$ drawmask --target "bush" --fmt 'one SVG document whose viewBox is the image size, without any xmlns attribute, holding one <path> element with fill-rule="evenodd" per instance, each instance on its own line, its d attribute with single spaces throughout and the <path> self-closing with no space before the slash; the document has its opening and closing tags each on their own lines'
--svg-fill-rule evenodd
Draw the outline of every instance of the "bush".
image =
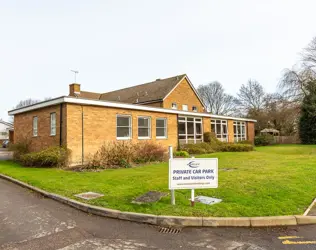
<svg viewBox="0 0 316 250">
<path fill-rule="evenodd" d="M 101 147 L 91 158 L 86 168 L 100 168 L 98 167 L 106 168 L 110 168 L 125 167 L 123 168 L 131 167 L 133 163 L 143 163 L 159 161 L 164 161 L 167 156 L 166 148 L 160 145 L 153 142 L 145 142 L 133 143 L 129 141 L 112 141 L 114 142 L 109 142 L 101 146 Z"/>
<path fill-rule="evenodd" d="M 136 144 L 136 153 L 133 159 L 133 162 L 138 163 L 157 162 L 161 162 L 167 159 L 167 155 L 166 148 L 160 145 L 150 141 L 140 142 Z"/>
<path fill-rule="evenodd" d="M 186 151 L 176 151 L 174 154 L 175 157 L 185 157 L 186 158 L 190 156 L 188 152 Z"/>
<path fill-rule="evenodd" d="M 253 143 L 251 141 L 247 140 L 241 140 L 243 141 L 238 141 L 237 144 L 248 144 L 252 145 Z"/>
<path fill-rule="evenodd" d="M 30 140 L 26 139 L 21 140 L 21 142 L 10 145 L 9 150 L 12 151 L 13 151 L 13 159 L 16 161 L 20 161 L 22 155 L 23 155 L 30 152 Z"/>
<path fill-rule="evenodd" d="M 203 134 L 204 140 L 204 142 L 209 143 L 211 146 L 213 151 L 220 151 L 220 148 L 223 143 L 224 142 L 222 142 L 216 138 L 215 134 L 212 132 L 206 132 Z"/>
<path fill-rule="evenodd" d="M 264 135 L 256 136 L 254 142 L 255 145 L 258 146 L 266 146 L 275 144 L 274 136 L 272 135 L 266 134 Z"/>
<path fill-rule="evenodd" d="M 20 160 L 22 164 L 22 165 L 26 166 L 43 167 L 63 167 L 68 166 L 68 159 L 70 151 L 63 147 L 54 146 L 56 147 L 51 147 L 41 151 L 37 152 L 27 153 L 20 156 Z"/>
<path fill-rule="evenodd" d="M 187 151 L 190 154 L 201 154 L 210 153 L 214 153 L 215 151 L 210 143 L 202 142 L 204 143 L 190 144 L 184 144 L 181 146 L 181 150 Z"/>
<path fill-rule="evenodd" d="M 253 151 L 254 148 L 253 145 L 249 144 L 244 144 L 228 143 L 224 143 L 221 147 L 221 151 L 224 152 L 242 152 Z"/>
</svg>

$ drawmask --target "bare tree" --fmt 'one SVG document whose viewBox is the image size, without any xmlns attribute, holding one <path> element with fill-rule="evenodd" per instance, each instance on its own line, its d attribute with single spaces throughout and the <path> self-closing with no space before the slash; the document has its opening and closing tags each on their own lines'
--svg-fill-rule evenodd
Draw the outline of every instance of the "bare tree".
<svg viewBox="0 0 316 250">
<path fill-rule="evenodd" d="M 309 67 L 305 67 L 298 69 L 297 70 L 294 66 L 293 69 L 285 69 L 282 76 L 278 86 L 280 91 L 281 91 L 282 95 L 291 101 L 300 103 L 304 97 L 307 93 L 307 83 L 316 78 L 316 75 L 314 71 Z"/>
<path fill-rule="evenodd" d="M 232 115 L 236 113 L 236 98 L 228 94 L 226 94 L 224 89 L 221 83 L 220 83 L 216 81 L 205 85 L 200 85 L 197 90 L 203 101 L 206 104 L 208 112 L 211 112 L 212 114 L 223 115 Z"/>
<path fill-rule="evenodd" d="M 240 108 L 243 113 L 247 114 L 251 109 L 254 113 L 256 111 L 260 111 L 263 107 L 265 103 L 266 94 L 262 86 L 258 81 L 250 79 L 247 84 L 243 84 L 239 90 L 237 94 Z"/>
<path fill-rule="evenodd" d="M 15 108 L 19 108 L 35 104 L 41 101 L 37 99 L 33 99 L 29 98 L 30 99 L 21 100 L 15 107 Z"/>
<path fill-rule="evenodd" d="M 308 46 L 303 49 L 302 56 L 302 60 L 305 66 L 305 67 L 312 68 L 316 67 L 316 37 L 314 37 L 310 43 L 309 42 Z"/>
</svg>

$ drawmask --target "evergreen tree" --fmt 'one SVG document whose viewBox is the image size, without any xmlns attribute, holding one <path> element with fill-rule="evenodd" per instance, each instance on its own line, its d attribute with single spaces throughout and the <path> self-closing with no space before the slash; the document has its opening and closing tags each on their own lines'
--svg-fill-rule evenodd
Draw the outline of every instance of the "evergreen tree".
<svg viewBox="0 0 316 250">
<path fill-rule="evenodd" d="M 304 144 L 316 144 L 316 80 L 312 81 L 310 81 L 307 86 L 307 93 L 304 98 L 302 103 L 301 110 L 301 115 L 299 123 L 299 130 L 301 142 Z"/>
</svg>

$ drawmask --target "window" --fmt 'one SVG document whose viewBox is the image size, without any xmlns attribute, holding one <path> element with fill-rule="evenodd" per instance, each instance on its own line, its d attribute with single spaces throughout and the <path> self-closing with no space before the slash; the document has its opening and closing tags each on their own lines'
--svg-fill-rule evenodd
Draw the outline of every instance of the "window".
<svg viewBox="0 0 316 250">
<path fill-rule="evenodd" d="M 123 140 L 130 139 L 131 139 L 132 131 L 132 129 L 131 116 L 125 115 L 117 115 L 117 139 Z"/>
<path fill-rule="evenodd" d="M 51 113 L 50 116 L 50 134 L 51 136 L 55 136 L 56 134 L 56 113 Z"/>
<path fill-rule="evenodd" d="M 203 133 L 202 126 L 202 120 L 201 118 L 187 117 L 179 117 L 178 122 L 178 130 L 179 140 L 180 144 L 202 142 L 203 138 L 202 137 Z"/>
<path fill-rule="evenodd" d="M 36 116 L 34 117 L 33 118 L 33 135 L 34 137 L 38 136 L 38 117 Z"/>
<path fill-rule="evenodd" d="M 187 111 L 188 111 L 188 105 L 182 105 L 182 110 Z"/>
<path fill-rule="evenodd" d="M 7 136 L 8 134 L 8 132 L 1 132 L 0 134 L 3 136 Z"/>
<path fill-rule="evenodd" d="M 167 119 L 165 118 L 157 118 L 156 121 L 156 138 L 167 138 Z"/>
<path fill-rule="evenodd" d="M 138 138 L 141 139 L 149 139 L 151 136 L 151 121 L 150 117 L 138 117 Z"/>
<path fill-rule="evenodd" d="M 244 122 L 235 121 L 233 122 L 234 130 L 234 140 L 235 142 L 242 141 L 246 140 L 247 139 L 246 136 L 246 123 Z"/>
<path fill-rule="evenodd" d="M 226 142 L 228 141 L 228 136 L 227 121 L 225 120 L 211 120 L 211 131 L 214 132 L 218 140 Z"/>
<path fill-rule="evenodd" d="M 172 109 L 177 109 L 177 104 L 176 103 L 172 103 Z"/>
<path fill-rule="evenodd" d="M 197 107 L 196 106 L 192 106 L 192 110 L 193 112 L 197 112 Z"/>
</svg>

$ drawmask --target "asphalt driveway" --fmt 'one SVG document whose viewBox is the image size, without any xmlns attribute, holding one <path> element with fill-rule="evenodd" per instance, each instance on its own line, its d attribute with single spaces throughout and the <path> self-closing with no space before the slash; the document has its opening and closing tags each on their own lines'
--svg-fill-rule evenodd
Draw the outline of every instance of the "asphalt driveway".
<svg viewBox="0 0 316 250">
<path fill-rule="evenodd" d="M 184 249 L 194 250 L 199 249 L 261 250 L 266 249 L 316 249 L 316 226 L 277 228 L 262 228 L 258 229 L 240 228 L 183 228 L 179 234 L 160 233 L 158 227 L 90 215 L 44 197 L 0 178 L 0 249 L 30 249 L 34 250 L 57 249 L 69 250 L 80 249 Z M 298 237 L 285 242 L 282 237 Z"/>
<path fill-rule="evenodd" d="M 5 148 L 0 148 L 0 161 L 3 160 L 11 160 L 12 158 L 12 152 Z"/>
</svg>

